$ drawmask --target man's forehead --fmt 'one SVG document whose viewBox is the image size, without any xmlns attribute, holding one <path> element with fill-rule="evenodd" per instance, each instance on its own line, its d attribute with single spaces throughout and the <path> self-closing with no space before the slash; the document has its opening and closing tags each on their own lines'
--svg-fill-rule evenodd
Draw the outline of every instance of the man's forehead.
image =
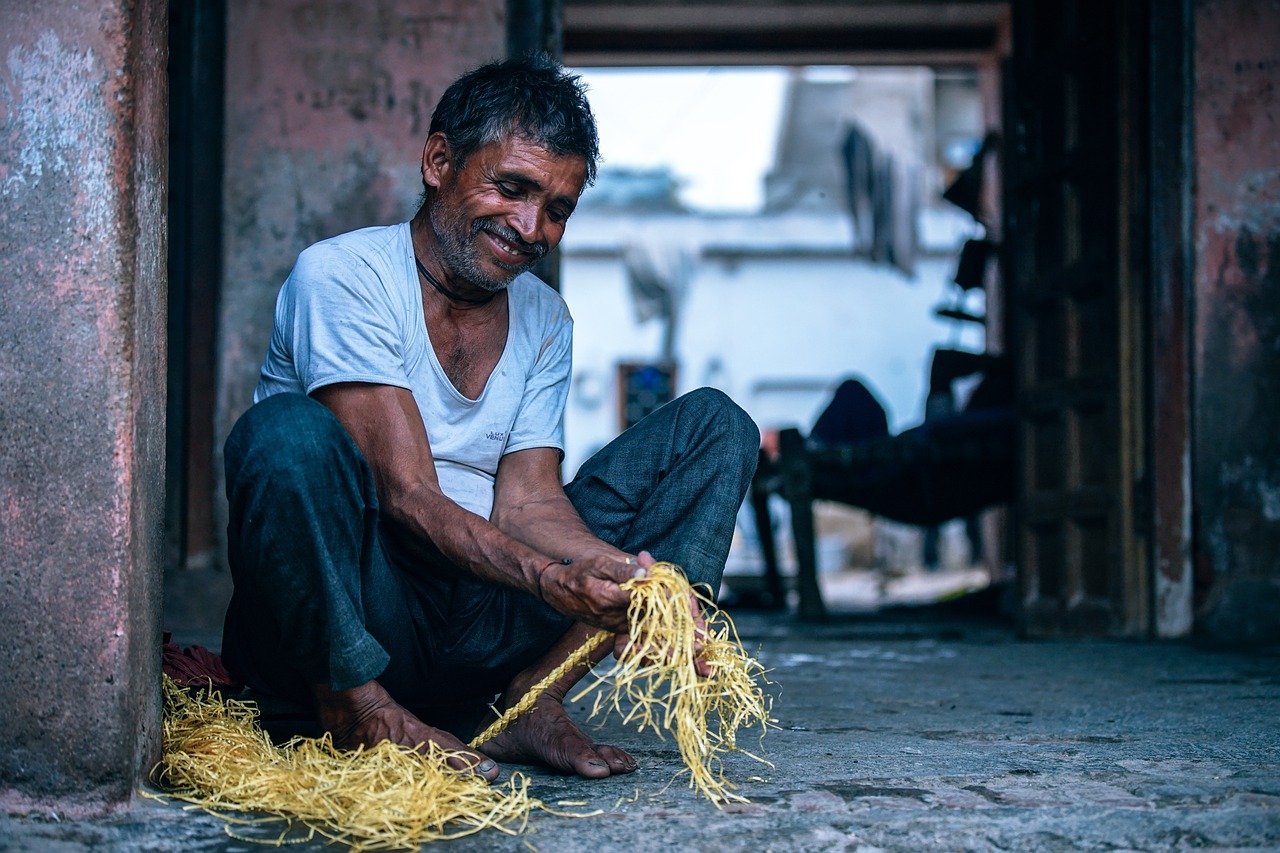
<svg viewBox="0 0 1280 853">
<path fill-rule="evenodd" d="M 555 152 L 544 143 L 528 136 L 517 134 L 512 134 L 481 146 L 480 151 L 488 151 L 495 159 L 518 158 L 529 158 L 566 165 L 580 165 L 585 167 L 585 158 L 576 154 Z"/>
<path fill-rule="evenodd" d="M 492 168 L 500 172 L 533 173 L 551 172 L 561 177 L 585 184 L 586 168 L 586 159 L 579 155 L 554 152 L 541 143 L 524 136 L 512 135 L 483 146 L 475 152 Z"/>
</svg>

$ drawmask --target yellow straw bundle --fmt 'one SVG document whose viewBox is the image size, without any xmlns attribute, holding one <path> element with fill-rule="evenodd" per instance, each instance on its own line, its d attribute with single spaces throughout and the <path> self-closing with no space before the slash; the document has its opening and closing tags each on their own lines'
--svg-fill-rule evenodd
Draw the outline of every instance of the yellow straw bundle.
<svg viewBox="0 0 1280 853">
<path fill-rule="evenodd" d="M 528 779 L 517 772 L 501 787 L 447 767 L 450 752 L 429 743 L 423 752 L 386 742 L 348 752 L 335 749 L 329 736 L 294 739 L 278 748 L 259 727 L 254 704 L 225 699 L 213 691 L 187 692 L 166 676 L 163 756 L 158 775 L 170 795 L 242 826 L 282 821 L 277 838 L 244 838 L 276 845 L 321 836 L 347 844 L 354 851 L 413 849 L 429 841 L 458 837 L 491 827 L 513 835 L 522 831 L 533 808 L 558 814 L 528 794 Z M 734 750 L 768 764 L 735 745 L 739 727 L 760 725 L 762 737 L 769 725 L 770 700 L 759 687 L 765 671 L 757 661 L 747 657 L 729 617 L 713 608 L 705 612 L 705 633 L 699 635 L 690 600 L 691 587 L 678 566 L 658 562 L 644 576 L 623 584 L 632 592 L 629 614 L 632 643 L 609 676 L 598 676 L 571 701 L 597 690 L 592 716 L 616 710 L 627 724 L 673 734 L 693 786 L 719 807 L 728 801 L 744 801 L 723 773 L 721 755 Z M 533 706 L 540 694 L 566 672 L 587 660 L 591 651 L 611 635 L 597 633 L 471 744 L 480 746 Z M 712 674 L 699 677 L 695 665 L 699 646 Z M 240 820 L 235 812 L 260 812 L 274 817 Z M 304 828 L 302 837 L 289 836 L 295 824 Z"/>
<path fill-rule="evenodd" d="M 771 699 L 763 692 L 764 670 L 760 663 L 746 655 L 731 619 L 700 593 L 696 593 L 705 621 L 705 633 L 698 637 L 696 620 L 689 601 L 691 587 L 679 567 L 669 563 L 655 563 L 646 575 L 623 584 L 632 593 L 628 617 L 632 630 L 632 642 L 610 675 L 600 675 L 570 699 L 575 703 L 598 688 L 590 716 L 616 711 L 625 724 L 636 724 L 639 731 L 672 732 L 689 776 L 691 785 L 719 807 L 728 801 L 746 801 L 724 775 L 721 755 L 734 750 L 768 765 L 767 761 L 736 746 L 739 728 L 759 725 L 762 738 L 770 723 Z M 695 664 L 699 643 L 711 673 L 707 678 L 698 675 Z"/>
<path fill-rule="evenodd" d="M 273 837 L 246 837 L 226 828 L 234 837 L 277 845 L 322 836 L 346 844 L 354 851 L 414 849 L 426 842 L 468 835 L 489 827 L 514 835 L 522 831 L 532 808 L 546 808 L 528 795 L 528 779 L 517 772 L 504 786 L 490 785 L 477 775 L 452 770 L 446 763 L 449 753 L 431 743 L 423 753 L 385 741 L 372 748 L 345 752 L 335 749 L 328 735 L 316 739 L 296 738 L 277 748 L 257 724 L 254 705 L 225 699 L 215 692 L 188 692 L 166 676 L 163 755 L 158 780 L 168 788 L 169 795 L 200 807 L 234 824 L 253 826 L 276 821 L 281 831 Z M 258 812 L 275 817 L 238 819 L 233 812 Z M 295 824 L 303 827 L 302 834 L 289 836 Z"/>
</svg>

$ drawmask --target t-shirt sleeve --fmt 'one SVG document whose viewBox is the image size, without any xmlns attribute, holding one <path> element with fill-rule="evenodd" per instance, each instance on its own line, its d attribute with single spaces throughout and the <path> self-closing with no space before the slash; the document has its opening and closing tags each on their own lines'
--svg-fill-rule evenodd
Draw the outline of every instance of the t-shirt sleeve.
<svg viewBox="0 0 1280 853">
<path fill-rule="evenodd" d="M 509 436 L 504 453 L 539 447 L 552 447 L 564 454 L 563 415 L 569 391 L 569 379 L 572 367 L 572 320 L 562 305 L 561 312 L 554 323 L 550 325 L 527 381 L 517 417 Z"/>
<path fill-rule="evenodd" d="M 361 259 L 343 248 L 320 244 L 303 252 L 283 287 L 277 306 L 277 325 L 289 339 L 298 380 L 307 394 L 323 386 L 343 382 L 360 382 L 410 388 L 405 367 L 402 322 L 397 310 L 402 300 L 396 297 L 394 288 Z"/>
</svg>

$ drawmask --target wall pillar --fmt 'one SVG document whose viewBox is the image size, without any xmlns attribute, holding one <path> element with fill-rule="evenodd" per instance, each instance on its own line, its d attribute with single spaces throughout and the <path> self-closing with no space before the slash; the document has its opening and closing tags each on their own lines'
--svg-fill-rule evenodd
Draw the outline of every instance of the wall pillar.
<svg viewBox="0 0 1280 853">
<path fill-rule="evenodd" d="M 21 808 L 46 800 L 100 804 L 125 799 L 159 755 L 159 618 L 164 471 L 166 8 L 160 0 L 93 0 L 75 4 L 5 3 L 0 16 L 0 284 L 5 308 L 0 313 L 0 630 L 0 808 Z"/>
<path fill-rule="evenodd" d="M 1280 3 L 1245 0 L 1201 0 L 1194 5 L 1195 48 L 1193 89 L 1195 194 L 1192 228 L 1195 240 L 1194 466 L 1196 572 L 1202 594 L 1197 620 L 1200 632 L 1215 640 L 1252 643 L 1280 641 L 1280 445 L 1280 168 Z"/>
</svg>

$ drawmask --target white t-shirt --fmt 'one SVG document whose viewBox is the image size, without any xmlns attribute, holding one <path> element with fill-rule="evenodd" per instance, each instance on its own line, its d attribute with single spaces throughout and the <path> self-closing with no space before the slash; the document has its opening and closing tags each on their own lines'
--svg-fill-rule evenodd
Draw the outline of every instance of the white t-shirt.
<svg viewBox="0 0 1280 853">
<path fill-rule="evenodd" d="M 366 228 L 323 241 L 304 250 L 279 293 L 269 348 L 254 395 L 255 402 L 281 392 L 309 393 L 325 385 L 344 382 L 383 384 L 409 389 L 415 398 L 425 424 L 442 491 L 460 505 L 488 519 L 492 511 L 494 480 L 500 458 L 506 453 L 537 447 L 552 447 L 563 453 L 563 416 L 571 367 L 572 318 L 561 297 L 533 274 L 521 274 L 508 287 L 509 315 L 508 338 L 503 352 L 478 400 L 466 399 L 447 378 L 428 337 L 408 222 L 392 226 Z"/>
</svg>

